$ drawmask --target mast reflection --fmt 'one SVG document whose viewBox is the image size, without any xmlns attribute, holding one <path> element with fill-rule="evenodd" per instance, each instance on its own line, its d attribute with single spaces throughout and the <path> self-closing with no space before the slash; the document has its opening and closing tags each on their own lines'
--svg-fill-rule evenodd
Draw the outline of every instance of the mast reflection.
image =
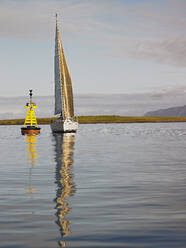
<svg viewBox="0 0 186 248">
<path fill-rule="evenodd" d="M 66 247 L 66 242 L 64 241 L 64 237 L 68 237 L 71 233 L 70 228 L 70 223 L 71 222 L 66 219 L 67 215 L 70 210 L 70 206 L 68 201 L 68 197 L 73 196 L 75 192 L 75 185 L 73 181 L 73 174 L 72 170 L 73 158 L 75 135 L 73 134 L 67 133 L 69 134 L 54 134 L 55 139 L 56 143 L 55 149 L 56 153 L 55 159 L 56 163 L 56 182 L 57 186 L 55 202 L 56 202 L 56 214 L 57 218 L 56 222 L 59 227 L 61 238 L 58 242 L 59 246 L 62 247 Z"/>
<path fill-rule="evenodd" d="M 29 172 L 29 186 L 27 190 L 27 193 L 32 194 L 35 192 L 35 188 L 32 187 L 32 175 L 33 167 L 37 164 L 37 160 L 38 156 L 36 148 L 36 135 L 26 135 L 25 138 L 26 138 L 27 154 L 28 161 L 30 165 Z"/>
</svg>

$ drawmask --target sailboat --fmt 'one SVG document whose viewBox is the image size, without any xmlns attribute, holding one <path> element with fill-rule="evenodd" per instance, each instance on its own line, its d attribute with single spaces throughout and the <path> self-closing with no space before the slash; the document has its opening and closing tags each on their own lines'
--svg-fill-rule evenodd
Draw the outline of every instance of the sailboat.
<svg viewBox="0 0 186 248">
<path fill-rule="evenodd" d="M 57 14 L 56 15 L 56 23 L 55 46 L 55 52 L 54 63 L 55 83 L 55 110 L 54 114 L 59 116 L 58 117 L 57 119 L 51 121 L 50 125 L 52 130 L 52 132 L 68 133 L 72 132 L 76 132 L 78 128 L 78 122 L 74 120 L 74 110 L 73 95 L 71 78 L 66 61 L 60 36 L 60 32 L 58 27 Z"/>
</svg>

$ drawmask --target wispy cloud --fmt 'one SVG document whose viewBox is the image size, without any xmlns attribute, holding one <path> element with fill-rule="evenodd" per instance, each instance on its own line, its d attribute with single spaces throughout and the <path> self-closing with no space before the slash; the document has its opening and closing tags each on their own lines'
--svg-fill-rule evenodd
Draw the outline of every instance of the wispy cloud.
<svg viewBox="0 0 186 248">
<path fill-rule="evenodd" d="M 147 37 L 154 36 L 173 36 L 186 35 L 182 32 L 185 28 L 186 22 L 185 12 L 186 4 L 185 0 L 168 0 L 143 2 L 139 0 L 134 5 L 128 4 L 128 1 L 103 1 L 93 0 L 95 1 L 85 0 L 78 1 L 70 0 L 65 0 L 61 1 L 53 0 L 30 0 L 26 1 L 16 0 L 2 0 L 0 4 L 0 28 L 1 36 L 14 36 L 15 34 L 22 37 L 28 35 L 33 35 L 34 38 L 41 37 L 49 37 L 49 31 L 53 26 L 55 12 L 58 12 L 60 17 L 65 24 L 64 27 L 69 33 L 78 32 L 92 33 L 96 40 L 95 34 L 104 31 L 113 32 L 109 35 L 119 33 L 127 37 L 134 37 L 142 35 Z"/>
<path fill-rule="evenodd" d="M 116 94 L 112 95 L 100 94 L 87 94 L 75 95 L 75 115 L 118 115 L 139 116 L 143 115 L 147 112 L 156 110 L 161 108 L 165 108 L 185 105 L 186 90 L 186 86 L 176 87 L 164 88 L 151 92 L 144 93 L 138 94 Z M 0 119 L 21 118 L 25 118 L 26 110 L 24 107 L 26 101 L 25 97 L 0 97 Z M 54 106 L 54 101 L 53 97 L 49 96 L 38 96 L 33 98 L 39 107 L 36 111 L 36 117 L 48 117 L 53 116 Z"/>
<path fill-rule="evenodd" d="M 186 17 L 185 13 L 186 5 L 186 0 L 153 0 L 149 1 L 139 0 L 133 1 L 125 0 L 29 0 L 0 0 L 0 42 L 3 38 L 9 42 L 3 41 L 4 46 L 10 47 L 10 54 L 4 53 L 4 58 L 1 54 L 1 67 L 7 65 L 1 77 L 9 86 L 17 75 L 17 84 L 21 85 L 21 79 L 26 88 L 31 84 L 40 91 L 44 88 L 43 84 L 50 80 L 46 76 L 49 72 L 52 76 L 53 64 L 53 50 L 55 26 L 55 13 L 58 12 L 60 25 L 65 48 L 67 43 L 73 53 L 67 58 L 72 58 L 72 62 L 73 76 L 76 80 L 79 92 L 117 92 L 144 91 L 148 86 L 152 89 L 154 85 L 158 87 L 163 83 L 165 86 L 185 83 L 185 70 L 183 75 L 179 74 L 180 70 L 183 72 L 186 62 L 186 35 L 185 31 L 186 23 Z M 173 69 L 177 71 L 177 77 L 166 74 L 167 77 L 162 76 L 161 71 L 166 66 L 170 72 Z M 16 64 L 21 66 L 15 70 L 15 63 L 19 58 L 21 51 L 23 60 Z M 35 66 L 41 69 L 33 71 L 32 78 L 28 76 L 30 70 Z M 15 40 L 16 38 L 20 47 L 20 40 L 25 42 L 21 44 L 21 50 L 16 49 Z M 28 65 L 27 57 L 33 60 L 32 66 L 27 67 L 22 64 Z M 117 74 L 118 79 L 116 83 L 117 87 L 111 85 Z M 27 41 L 34 41 L 36 46 L 32 48 Z M 126 73 L 120 69 L 127 65 L 128 67 Z M 13 45 L 18 53 L 12 54 Z M 15 75 L 8 73 L 10 66 Z M 152 72 L 153 76 L 146 70 L 147 66 Z M 92 67 L 97 72 L 92 75 Z M 50 94 L 51 90 L 49 88 L 46 94 Z M 8 90 L 1 94 L 9 94 Z M 119 57 L 116 61 L 112 57 Z M 25 84 L 25 77 L 29 78 Z M 47 65 L 45 61 L 51 61 Z M 23 52 L 24 47 L 27 53 Z M 35 50 L 35 57 L 32 56 Z M 36 62 L 36 57 L 40 58 Z M 16 94 L 20 94 L 18 90 Z"/>
<path fill-rule="evenodd" d="M 118 56 L 122 57 L 126 57 L 127 56 L 139 59 L 146 59 L 157 62 L 158 63 L 181 67 L 186 67 L 186 38 L 173 38 L 175 39 L 163 40 L 153 40 L 139 39 L 123 40 L 123 44 L 119 44 L 117 48 L 115 48 L 115 53 L 119 55 Z M 113 50 L 114 52 L 114 47 Z"/>
</svg>

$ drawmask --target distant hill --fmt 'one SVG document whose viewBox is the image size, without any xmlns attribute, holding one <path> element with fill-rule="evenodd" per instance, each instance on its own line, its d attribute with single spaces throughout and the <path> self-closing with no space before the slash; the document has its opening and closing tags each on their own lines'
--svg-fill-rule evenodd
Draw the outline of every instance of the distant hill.
<svg viewBox="0 0 186 248">
<path fill-rule="evenodd" d="M 147 112 L 144 116 L 163 117 L 186 117 L 186 105 L 182 106 L 174 107 L 163 109 L 161 109 L 154 111 Z"/>
</svg>

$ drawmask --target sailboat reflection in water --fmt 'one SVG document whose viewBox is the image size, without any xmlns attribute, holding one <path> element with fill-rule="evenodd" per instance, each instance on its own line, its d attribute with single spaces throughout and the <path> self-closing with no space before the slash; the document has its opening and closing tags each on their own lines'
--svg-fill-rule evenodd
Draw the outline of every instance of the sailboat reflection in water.
<svg viewBox="0 0 186 248">
<path fill-rule="evenodd" d="M 38 156 L 36 148 L 36 135 L 26 135 L 25 138 L 26 136 L 27 153 L 27 157 L 30 164 L 31 165 L 29 169 L 29 186 L 27 190 L 27 193 L 32 194 L 35 192 L 35 188 L 32 187 L 32 174 L 34 166 L 37 164 L 37 160 Z"/>
<path fill-rule="evenodd" d="M 60 247 L 65 247 L 66 243 L 64 238 L 70 235 L 71 234 L 70 227 L 70 221 L 66 218 L 68 213 L 70 210 L 69 202 L 68 201 L 68 197 L 73 196 L 75 192 L 75 185 L 73 181 L 73 177 L 72 168 L 73 160 L 74 144 L 75 138 L 74 134 L 70 133 L 62 134 L 56 133 L 58 134 L 54 134 L 55 139 L 56 143 L 55 149 L 56 151 L 56 155 L 55 159 L 56 163 L 56 182 L 57 186 L 55 202 L 56 202 L 56 208 L 57 212 L 56 213 L 57 219 L 56 223 L 58 224 L 60 232 L 61 237 L 58 243 L 59 243 Z"/>
</svg>

